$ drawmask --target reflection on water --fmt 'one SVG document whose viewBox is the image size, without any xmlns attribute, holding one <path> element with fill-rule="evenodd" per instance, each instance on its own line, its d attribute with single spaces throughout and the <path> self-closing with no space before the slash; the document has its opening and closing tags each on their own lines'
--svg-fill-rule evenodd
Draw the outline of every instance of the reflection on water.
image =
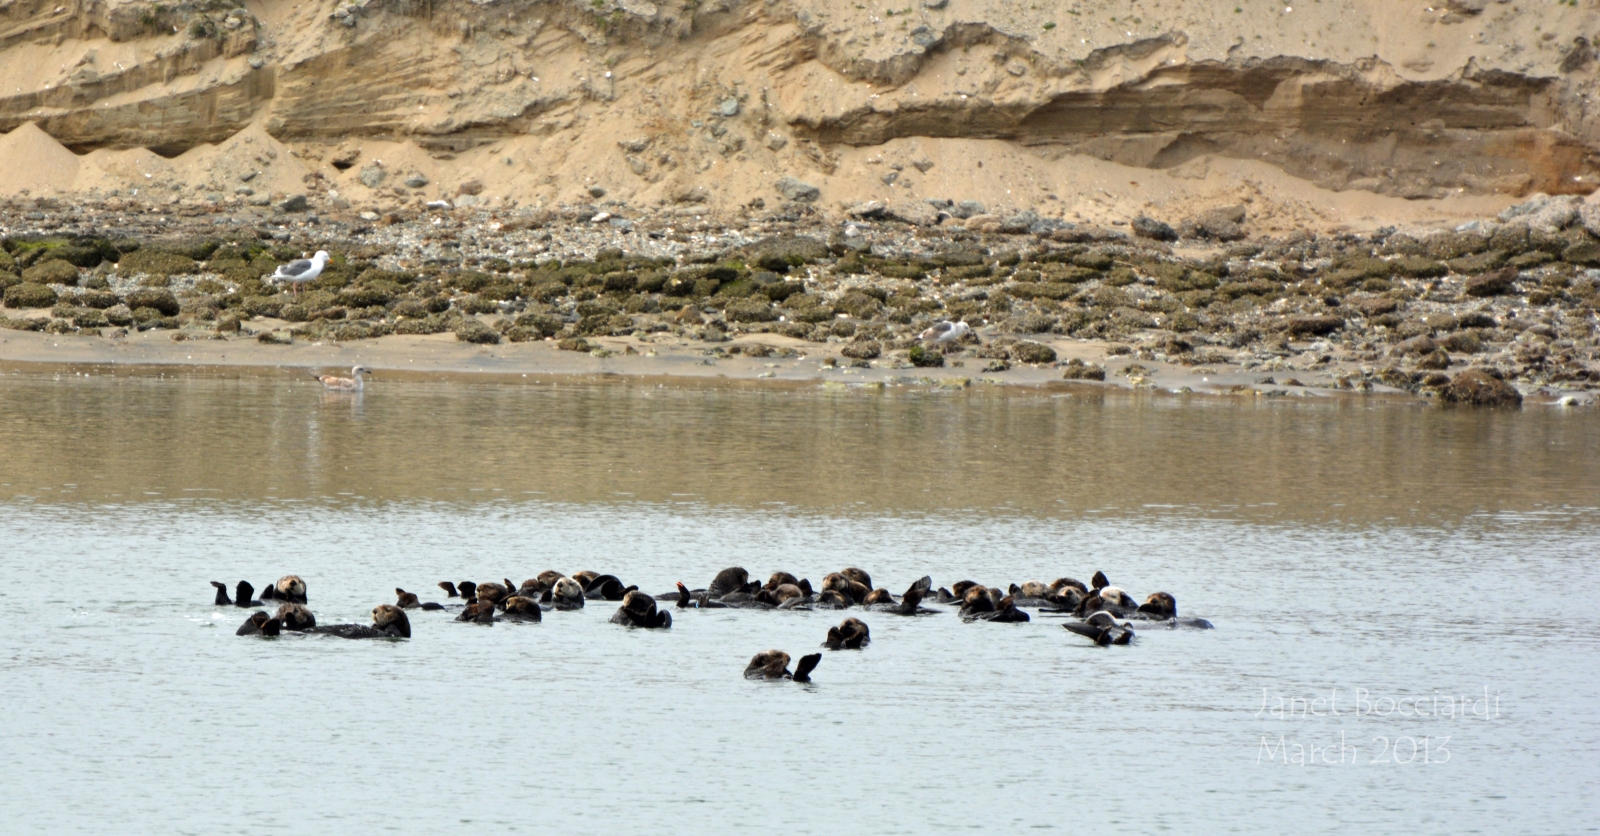
<svg viewBox="0 0 1600 836">
<path fill-rule="evenodd" d="M 209 493 L 240 499 L 354 497 L 378 500 L 475 500 L 490 496 L 531 496 L 571 502 L 690 499 L 715 505 L 782 502 L 813 509 L 923 511 L 978 509 L 1050 514 L 1184 508 L 1244 517 L 1419 521 L 1456 518 L 1476 512 L 1595 506 L 1600 474 L 1590 461 L 1600 445 L 1600 422 L 1591 410 L 1471 411 L 1339 399 L 1318 402 L 1138 397 L 1119 393 L 1006 391 L 984 386 L 954 393 L 915 389 L 853 390 L 763 385 L 712 386 L 639 380 L 481 383 L 465 379 L 380 380 L 362 397 L 326 393 L 301 376 L 60 376 L 14 373 L 0 378 L 0 496 L 121 502 Z"/>
<path fill-rule="evenodd" d="M 0 703 L 4 832 L 346 833 L 353 830 L 611 833 L 626 829 L 835 834 L 1104 829 L 1179 832 L 1585 832 L 1592 829 L 1600 723 L 1592 708 L 1600 633 L 1588 609 L 1600 593 L 1592 412 L 1446 412 L 1351 401 L 1316 405 L 1054 394 L 659 385 L 653 382 L 378 380 L 363 398 L 330 397 L 296 375 L 76 377 L 69 373 L 0 376 Z M 916 620 L 866 613 L 874 641 L 865 651 L 827 653 L 812 685 L 747 683 L 738 674 L 756 650 L 812 651 L 840 613 L 680 612 L 671 631 L 631 631 L 606 623 L 612 605 L 547 615 L 542 625 L 478 627 L 416 612 L 410 642 L 234 638 L 246 610 L 212 608 L 209 582 L 305 575 L 319 622 L 360 621 L 398 585 L 437 600 L 436 580 L 528 578 L 547 568 L 604 570 L 658 592 L 733 564 L 813 578 L 853 563 L 897 591 L 920 575 L 1000 584 L 1104 571 L 1135 594 L 1171 590 L 1183 611 L 1215 620 L 1216 631 L 1143 631 L 1134 647 L 1094 648 L 1042 615 L 1025 625 L 962 624 L 950 611 Z M 1359 714 L 1355 699 L 1480 694 L 1498 699 L 1492 718 Z M 1338 690 L 1342 715 L 1260 714 L 1264 695 L 1311 698 Z M 1281 738 L 1324 762 L 1279 764 L 1261 745 Z M 1425 759 L 1379 760 L 1378 741 L 1425 745 Z"/>
</svg>

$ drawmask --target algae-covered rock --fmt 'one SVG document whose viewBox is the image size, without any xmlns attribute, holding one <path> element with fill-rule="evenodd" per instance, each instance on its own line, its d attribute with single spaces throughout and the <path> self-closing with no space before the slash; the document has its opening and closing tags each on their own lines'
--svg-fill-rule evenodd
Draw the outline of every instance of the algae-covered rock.
<svg viewBox="0 0 1600 836">
<path fill-rule="evenodd" d="M 1010 348 L 1011 358 L 1019 362 L 1033 364 L 1042 364 L 1053 363 L 1057 358 L 1057 354 L 1053 348 L 1039 343 L 1028 341 L 1020 341 Z"/>
<path fill-rule="evenodd" d="M 23 271 L 22 275 L 25 282 L 41 284 L 62 284 L 71 285 L 76 283 L 78 279 L 78 270 L 72 264 L 58 260 L 50 260 L 37 263 Z"/>
<path fill-rule="evenodd" d="M 1479 369 L 1468 369 L 1456 375 L 1441 391 L 1443 401 L 1459 404 L 1494 407 L 1516 407 L 1522 404 L 1522 395 L 1515 387 Z"/>
<path fill-rule="evenodd" d="M 912 365 L 919 367 L 941 367 L 945 364 L 944 356 L 936 350 L 929 349 L 919 343 L 909 347 L 907 358 Z"/>
<path fill-rule="evenodd" d="M 762 322 L 769 322 L 778 320 L 778 314 L 772 307 L 770 303 L 760 298 L 744 298 L 729 302 L 724 311 L 724 316 L 728 321 L 741 323 Z"/>
<path fill-rule="evenodd" d="M 569 338 L 561 340 L 556 344 L 559 350 L 587 353 L 595 347 L 582 338 Z"/>
<path fill-rule="evenodd" d="M 17 265 L 15 259 L 10 252 L 0 247 L 0 273 L 13 273 L 17 271 Z"/>
<path fill-rule="evenodd" d="M 199 272 L 199 266 L 194 259 L 175 253 L 142 249 L 123 256 L 118 260 L 118 271 L 125 274 L 144 274 L 163 277 L 190 274 Z"/>
<path fill-rule="evenodd" d="M 171 290 L 155 288 L 141 288 L 127 292 L 124 298 L 125 303 L 132 309 L 149 308 L 157 310 L 164 316 L 176 316 L 182 307 Z"/>
<path fill-rule="evenodd" d="M 1283 324 L 1283 330 L 1292 336 L 1324 336 L 1335 332 L 1344 327 L 1344 320 L 1337 316 L 1323 315 L 1321 316 L 1298 316 L 1288 318 Z"/>
<path fill-rule="evenodd" d="M 104 310 L 105 315 L 110 324 L 123 327 L 131 325 L 135 322 L 132 310 L 125 304 L 118 303 Z"/>
<path fill-rule="evenodd" d="M 46 285 L 29 281 L 6 288 L 4 295 L 4 305 L 9 308 L 46 308 L 53 307 L 57 301 L 57 294 Z"/>
<path fill-rule="evenodd" d="M 532 332 L 541 337 L 554 336 L 562 330 L 566 323 L 558 316 L 546 313 L 532 313 L 518 316 L 515 321 L 515 326 Z"/>
<path fill-rule="evenodd" d="M 500 334 L 485 324 L 475 319 L 465 319 L 455 330 L 456 337 L 459 341 L 477 344 L 497 344 L 500 340 Z"/>
<path fill-rule="evenodd" d="M 858 319 L 869 319 L 882 311 L 883 306 L 880 300 L 861 291 L 853 290 L 847 292 L 836 301 L 833 306 L 836 311 L 847 314 Z"/>
<path fill-rule="evenodd" d="M 1073 358 L 1066 363 L 1063 368 L 1063 379 L 1072 380 L 1090 380 L 1101 381 L 1105 380 L 1105 371 L 1103 367 L 1095 364 L 1087 364 L 1079 358 Z"/>
<path fill-rule="evenodd" d="M 863 339 L 849 343 L 841 350 L 841 354 L 847 358 L 863 360 L 870 360 L 880 357 L 882 348 L 881 344 L 876 341 L 868 339 Z"/>
<path fill-rule="evenodd" d="M 1509 268 L 1483 274 L 1468 279 L 1465 284 L 1463 292 L 1469 296 L 1483 298 L 1508 294 L 1514 289 L 1514 283 L 1518 272 L 1514 269 Z"/>
</svg>

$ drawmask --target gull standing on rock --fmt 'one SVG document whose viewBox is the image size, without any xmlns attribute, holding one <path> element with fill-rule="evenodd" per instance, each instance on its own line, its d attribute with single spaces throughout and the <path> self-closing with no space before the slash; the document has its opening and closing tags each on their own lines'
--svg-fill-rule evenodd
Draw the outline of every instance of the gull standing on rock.
<svg viewBox="0 0 1600 836">
<path fill-rule="evenodd" d="M 325 267 L 330 257 L 328 252 L 318 250 L 311 259 L 299 259 L 278 267 L 270 279 L 277 281 L 287 281 L 293 286 L 296 299 L 298 295 L 298 287 L 317 278 Z"/>
<path fill-rule="evenodd" d="M 940 344 L 952 342 L 971 332 L 970 327 L 963 321 L 953 323 L 947 320 L 938 323 L 923 331 L 919 336 L 921 340 L 930 340 Z"/>
<path fill-rule="evenodd" d="M 352 368 L 350 378 L 328 375 L 319 375 L 314 377 L 327 389 L 342 392 L 361 392 L 364 388 L 362 374 L 371 374 L 370 370 L 358 365 Z"/>
</svg>

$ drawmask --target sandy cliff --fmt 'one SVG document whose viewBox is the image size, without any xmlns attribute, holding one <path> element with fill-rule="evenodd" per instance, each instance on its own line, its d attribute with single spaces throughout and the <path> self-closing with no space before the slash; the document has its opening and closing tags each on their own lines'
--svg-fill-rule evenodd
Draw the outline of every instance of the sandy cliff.
<svg viewBox="0 0 1600 836">
<path fill-rule="evenodd" d="M 1531 192 L 1589 194 L 1600 182 L 1600 128 L 1593 99 L 1600 62 L 1585 33 L 1600 32 L 1595 0 L 1553 2 L 1312 0 L 1018 3 L 1001 0 L 898 0 L 894 6 L 841 0 L 667 0 L 312 0 L 298 4 L 217 0 L 170 5 L 122 0 L 0 0 L 0 173 L 0 196 L 141 190 L 143 196 L 262 203 L 293 193 L 373 207 L 469 193 L 468 204 L 594 203 L 598 208 L 682 204 L 716 210 L 799 201 L 829 212 L 874 199 L 926 223 L 926 198 L 971 199 L 1077 221 L 1258 199 L 1256 218 L 1286 226 L 1485 212 Z"/>
</svg>

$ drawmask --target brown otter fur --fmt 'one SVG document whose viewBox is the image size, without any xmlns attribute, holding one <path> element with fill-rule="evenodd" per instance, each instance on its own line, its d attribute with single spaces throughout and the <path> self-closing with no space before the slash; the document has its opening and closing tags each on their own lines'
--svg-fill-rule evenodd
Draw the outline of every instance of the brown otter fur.
<svg viewBox="0 0 1600 836">
<path fill-rule="evenodd" d="M 306 631 L 317 627 L 314 615 L 302 604 L 286 603 L 280 606 L 274 617 L 282 624 L 284 629 L 295 631 Z"/>
<path fill-rule="evenodd" d="M 1165 592 L 1156 592 L 1148 596 L 1146 602 L 1138 607 L 1138 611 L 1145 614 L 1161 620 L 1167 620 L 1177 617 L 1175 597 Z"/>
<path fill-rule="evenodd" d="M 893 595 L 886 589 L 878 588 L 867 595 L 863 602 L 864 605 L 885 604 L 894 604 Z"/>
<path fill-rule="evenodd" d="M 372 610 L 373 625 L 381 631 L 396 637 L 411 638 L 411 630 L 408 617 L 402 609 L 394 605 L 386 604 L 380 604 Z"/>
<path fill-rule="evenodd" d="M 853 567 L 840 570 L 840 573 L 854 582 L 865 586 L 870 590 L 872 587 L 872 581 L 870 575 L 863 570 Z"/>
<path fill-rule="evenodd" d="M 755 655 L 747 666 L 744 673 L 745 678 L 750 679 L 776 680 L 791 679 L 797 682 L 809 682 L 811 673 L 820 661 L 821 653 L 811 654 L 801 657 L 793 674 L 786 669 L 790 658 L 787 653 L 777 650 L 769 650 Z"/>
<path fill-rule="evenodd" d="M 975 582 L 968 580 L 964 580 L 955 583 L 951 587 L 951 591 L 953 596 L 958 599 L 965 599 L 967 591 L 980 585 Z"/>
<path fill-rule="evenodd" d="M 555 570 L 546 570 L 541 572 L 536 576 L 535 580 L 541 592 L 551 589 L 557 581 L 566 576 Z"/>
<path fill-rule="evenodd" d="M 844 620 L 838 626 L 830 628 L 824 645 L 830 650 L 851 649 L 859 649 L 867 645 L 871 641 L 868 626 L 857 618 L 851 617 Z"/>
<path fill-rule="evenodd" d="M 1091 581 L 1094 591 L 1097 592 L 1101 589 L 1110 585 L 1108 578 L 1102 571 L 1097 570 Z"/>
<path fill-rule="evenodd" d="M 786 584 L 798 587 L 799 581 L 795 576 L 786 572 L 780 571 L 772 574 L 763 588 L 775 591 L 778 587 Z"/>
<path fill-rule="evenodd" d="M 582 588 L 586 589 L 592 584 L 594 580 L 600 577 L 601 573 L 590 570 L 578 571 L 569 577 L 576 581 Z"/>
<path fill-rule="evenodd" d="M 452 598 L 459 597 L 459 594 L 454 583 L 448 581 L 444 581 L 437 584 L 439 587 L 447 593 L 447 597 Z"/>
<path fill-rule="evenodd" d="M 520 595 L 508 597 L 505 601 L 505 614 L 507 618 L 520 621 L 542 622 L 542 609 L 537 600 Z"/>
<path fill-rule="evenodd" d="M 551 588 L 550 592 L 554 605 L 559 609 L 574 609 L 583 607 L 585 598 L 582 587 L 573 579 L 564 577 L 556 581 Z"/>
<path fill-rule="evenodd" d="M 962 598 L 961 610 L 963 614 L 993 612 L 995 608 L 995 603 L 987 588 L 980 585 L 975 584 L 967 588 Z"/>
<path fill-rule="evenodd" d="M 818 599 L 819 603 L 829 604 L 840 607 L 849 607 L 853 602 L 843 593 L 837 590 L 830 590 L 822 592 Z"/>
<path fill-rule="evenodd" d="M 1022 583 L 1018 590 L 1013 590 L 1011 594 L 1031 598 L 1046 598 L 1053 590 L 1042 582 L 1029 580 Z"/>
<path fill-rule="evenodd" d="M 771 590 L 776 602 L 780 604 L 793 598 L 803 597 L 804 594 L 796 584 L 789 583 L 779 585 Z"/>
<path fill-rule="evenodd" d="M 1054 580 L 1050 585 L 1052 591 L 1059 592 L 1065 587 L 1069 587 L 1075 589 L 1080 592 L 1087 594 L 1089 590 L 1082 582 L 1072 578 L 1062 577 Z"/>
<path fill-rule="evenodd" d="M 636 589 L 630 591 L 623 596 L 621 607 L 612 615 L 611 622 L 628 626 L 646 628 L 671 628 L 672 620 L 670 612 L 659 610 L 653 596 Z"/>
<path fill-rule="evenodd" d="M 398 599 L 396 605 L 403 609 L 419 608 L 421 604 L 416 594 L 408 592 L 398 587 L 394 589 Z"/>
<path fill-rule="evenodd" d="M 486 601 L 493 605 L 497 605 L 511 594 L 511 590 L 504 585 L 490 582 L 478 585 L 476 589 L 476 595 L 479 601 Z"/>
<path fill-rule="evenodd" d="M 301 604 L 307 603 L 307 588 L 305 583 L 298 575 L 288 575 L 279 579 L 274 586 L 276 599 Z"/>
<path fill-rule="evenodd" d="M 730 567 L 722 570 L 716 575 L 707 590 L 710 597 L 714 599 L 735 592 L 742 590 L 749 580 L 748 572 L 743 567 Z"/>
</svg>

